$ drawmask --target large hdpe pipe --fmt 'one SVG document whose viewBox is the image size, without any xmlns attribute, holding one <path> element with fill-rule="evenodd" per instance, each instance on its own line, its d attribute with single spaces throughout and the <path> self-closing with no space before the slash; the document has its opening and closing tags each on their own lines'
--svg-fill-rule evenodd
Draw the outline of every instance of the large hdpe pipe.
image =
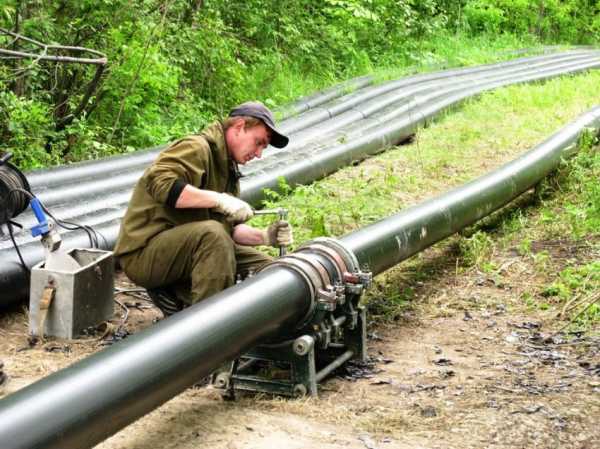
<svg viewBox="0 0 600 449">
<path fill-rule="evenodd" d="M 472 224 L 504 206 L 538 183 L 559 165 L 561 161 L 575 151 L 577 141 L 582 131 L 587 128 L 597 135 L 600 128 L 600 106 L 596 106 L 522 156 L 490 173 L 444 194 L 407 209 L 397 214 L 349 234 L 341 239 L 356 255 L 359 261 L 367 265 L 375 273 L 380 273 L 445 238 Z"/>
<path fill-rule="evenodd" d="M 571 52 L 564 54 L 533 58 L 526 58 L 494 65 L 448 71 L 406 78 L 352 93 L 321 108 L 319 120 L 327 118 L 325 122 L 314 126 L 312 122 L 306 122 L 312 126 L 299 132 L 293 132 L 291 142 L 286 149 L 277 151 L 277 159 L 281 160 L 293 154 L 313 141 L 322 139 L 323 133 L 329 133 L 342 126 L 351 124 L 373 114 L 384 107 L 389 107 L 390 103 L 418 93 L 441 88 L 448 89 L 450 85 L 462 82 L 473 82 L 518 72 L 585 58 L 593 56 L 593 52 Z M 28 178 L 34 192 L 48 207 L 60 204 L 73 204 L 72 199 L 80 200 L 104 192 L 131 187 L 142 172 L 164 146 L 131 155 L 115 157 L 29 173 Z M 243 174 L 247 176 L 261 169 L 271 158 L 267 157 L 242 167 Z M 305 114 L 292 120 L 304 120 Z M 320 113 L 317 109 L 308 114 Z M 280 127 L 285 130 L 287 121 Z"/>
<path fill-rule="evenodd" d="M 519 69 L 518 73 L 513 69 L 479 78 L 466 78 L 458 77 L 431 85 L 426 83 L 407 89 L 402 89 L 366 102 L 342 114 L 335 119 L 328 121 L 329 125 L 321 125 L 313 126 L 310 132 L 294 136 L 292 146 L 297 148 L 280 152 L 276 164 L 287 165 L 286 158 L 297 158 L 300 153 L 312 152 L 317 148 L 323 148 L 323 144 L 335 144 L 335 140 L 343 137 L 348 141 L 351 136 L 346 132 L 338 133 L 332 132 L 350 126 L 356 128 L 355 122 L 360 118 L 368 117 L 379 122 L 386 122 L 395 117 L 385 111 L 392 110 L 396 116 L 408 111 L 416 106 L 414 99 L 410 101 L 402 100 L 406 97 L 413 97 L 418 94 L 420 101 L 449 94 L 455 90 L 485 82 L 490 82 L 497 78 L 521 75 L 544 68 L 551 64 L 550 68 L 554 68 L 554 62 L 537 62 L 527 66 L 527 70 Z M 48 206 L 55 208 L 61 205 L 69 205 L 63 208 L 65 213 L 58 215 L 62 218 L 79 220 L 80 215 L 87 213 L 86 210 L 101 210 L 108 207 L 124 207 L 124 203 L 112 203 L 102 199 L 115 192 L 122 192 L 133 184 L 141 173 L 135 169 L 121 172 L 90 182 L 85 186 L 69 183 L 44 191 L 36 190 L 37 196 Z M 255 172 L 269 171 L 273 162 L 259 162 L 254 166 L 261 169 Z M 323 141 L 319 146 L 307 145 L 310 139 L 314 139 L 319 135 Z M 25 213 L 19 220 L 24 226 L 28 226 L 30 221 Z M 560 60 L 561 64 L 572 62 L 573 56 Z M 246 176 L 250 179 L 253 172 L 246 171 Z M 381 117 L 384 111 L 386 116 Z"/>
<path fill-rule="evenodd" d="M 364 89 L 340 99 L 341 104 L 331 103 L 311 112 L 317 115 L 306 128 L 295 130 L 289 145 L 285 148 L 276 152 L 278 161 L 291 156 L 309 146 L 322 143 L 324 136 L 330 135 L 344 126 L 356 128 L 360 128 L 362 119 L 370 118 L 386 107 L 401 106 L 416 95 L 423 94 L 434 95 L 463 84 L 478 83 L 502 77 L 513 76 L 536 69 L 540 70 L 571 62 L 582 61 L 595 55 L 591 52 L 569 54 L 527 61 L 519 60 L 519 64 L 507 63 L 493 70 L 489 69 L 473 68 L 469 70 L 458 70 L 421 75 L 419 81 L 411 81 L 407 78 Z M 264 157 L 250 163 L 243 171 L 244 176 L 249 176 L 273 162 L 274 158 Z M 306 114 L 300 118 L 306 121 L 310 118 Z M 267 150 L 264 154 L 273 154 L 272 150 Z"/>
<path fill-rule="evenodd" d="M 290 187 L 319 179 L 352 162 L 378 152 L 405 139 L 414 133 L 416 129 L 441 111 L 466 99 L 485 91 L 512 84 L 543 80 L 567 73 L 575 73 L 600 67 L 600 58 L 594 58 L 589 62 L 573 65 L 566 68 L 545 71 L 531 75 L 486 83 L 472 87 L 445 97 L 426 102 L 410 112 L 388 121 L 375 122 L 370 126 L 343 139 L 335 145 L 328 147 L 325 151 L 300 153 L 293 162 L 287 161 L 281 164 L 273 163 L 277 168 L 261 174 L 247 178 L 244 187 L 244 198 L 252 204 L 262 200 L 264 188 L 279 191 L 279 180 L 282 176 Z"/>
<path fill-rule="evenodd" d="M 330 88 L 323 90 L 299 99 L 289 104 L 276 109 L 274 112 L 276 117 L 280 120 L 284 120 L 297 115 L 341 96 L 350 91 L 354 91 L 373 84 L 375 80 L 373 76 L 368 75 L 348 80 Z"/>
<path fill-rule="evenodd" d="M 370 77 L 363 77 L 349 81 L 333 88 L 299 100 L 297 104 L 292 104 L 291 109 L 301 111 L 299 115 L 283 122 L 278 126 L 284 131 L 291 134 L 315 123 L 314 118 L 310 120 L 304 119 L 306 115 L 314 115 L 314 109 L 324 104 L 325 116 L 320 116 L 319 120 L 337 115 L 366 100 L 399 88 L 418 84 L 432 80 L 440 80 L 456 76 L 463 76 L 493 71 L 515 66 L 524 66 L 530 63 L 546 61 L 561 60 L 566 57 L 583 56 L 591 52 L 578 50 L 556 54 L 523 58 L 510 61 L 467 68 L 454 69 L 438 72 L 415 75 L 364 89 L 373 82 Z M 39 192 L 49 187 L 75 181 L 82 185 L 91 179 L 112 176 L 115 172 L 137 168 L 141 172 L 156 156 L 165 146 L 159 146 L 154 148 L 126 155 L 115 156 L 95 161 L 89 161 L 62 167 L 39 170 L 27 174 L 30 183 L 34 191 Z M 347 89 L 357 89 L 338 99 Z"/>
<path fill-rule="evenodd" d="M 33 171 L 27 174 L 28 180 L 34 191 L 38 191 L 69 182 L 86 182 L 91 178 L 99 178 L 112 175 L 116 172 L 132 169 L 138 169 L 140 173 L 155 159 L 157 154 L 167 146 L 162 145 L 130 154 L 113 156 L 102 159 L 82 162 L 75 164 Z M 334 99 L 349 91 L 362 88 L 373 83 L 373 77 L 365 76 L 349 80 L 333 87 L 302 98 L 291 104 L 283 107 L 277 114 L 281 120 L 288 118 L 294 114 L 299 114 L 311 107 L 315 107 Z"/>
<path fill-rule="evenodd" d="M 415 75 L 387 82 L 356 91 L 320 107 L 312 109 L 301 115 L 285 122 L 282 126 L 284 132 L 292 133 L 322 122 L 336 116 L 365 101 L 401 88 L 443 79 L 449 79 L 460 77 L 478 76 L 482 74 L 520 67 L 525 68 L 530 64 L 541 62 L 561 61 L 565 58 L 590 56 L 593 52 L 591 51 L 579 50 L 553 55 L 523 58 L 497 63 L 465 68 L 452 69 L 436 72 Z"/>
<path fill-rule="evenodd" d="M 566 70 L 582 62 L 589 61 L 591 57 L 598 61 L 597 55 L 580 58 L 530 64 L 524 68 L 503 70 L 482 76 L 458 77 L 403 88 L 364 102 L 322 124 L 315 125 L 294 135 L 293 144 L 279 153 L 279 157 L 258 160 L 253 165 L 253 170 L 244 172 L 246 182 L 251 182 L 253 177 L 276 171 L 279 166 L 290 166 L 297 160 L 302 160 L 320 152 L 325 152 L 343 142 L 350 142 L 369 133 L 370 129 L 380 127 L 399 117 L 419 117 L 421 108 L 434 100 L 467 90 L 472 91 L 476 86 L 485 87 L 503 80 L 511 82 L 529 75 L 542 75 L 551 70 L 554 74 L 556 69 Z"/>
<path fill-rule="evenodd" d="M 588 59 L 592 54 L 570 54 L 554 57 L 552 61 L 537 61 L 517 66 L 513 64 L 498 71 L 466 76 L 455 76 L 450 79 L 438 80 L 419 84 L 401 89 L 397 88 L 375 98 L 360 93 L 362 103 L 345 112 L 335 114 L 336 118 L 310 128 L 294 135 L 288 148 L 278 152 L 277 163 L 285 163 L 286 158 L 297 156 L 298 152 L 307 150 L 311 141 L 320 140 L 342 127 L 352 125 L 384 108 L 393 107 L 407 98 L 430 90 L 437 92 L 442 88 L 446 91 L 454 86 L 467 86 L 501 77 L 515 76 L 536 70 L 548 69 L 558 64 L 564 65 Z M 131 166 L 132 158 L 121 160 L 124 165 L 117 170 L 118 159 L 109 159 L 106 165 L 114 170 L 109 177 L 103 168 L 89 176 L 84 182 L 77 178 L 70 181 L 65 180 L 65 173 L 69 170 L 57 169 L 55 175 L 62 180 L 61 185 L 44 185 L 36 185 L 36 177 L 31 181 L 34 190 L 39 199 L 48 207 L 54 207 L 63 204 L 75 204 L 82 199 L 101 195 L 111 191 L 120 190 L 132 186 L 141 175 L 142 167 L 136 164 Z M 267 158 L 243 168 L 244 176 L 250 176 L 272 162 L 274 158 Z M 74 171 L 98 169 L 91 164 L 87 163 L 80 167 L 74 167 Z M 142 160 L 147 164 L 155 154 L 144 152 Z M 402 111 L 402 107 L 396 107 L 398 114 Z M 330 140 L 336 137 L 331 135 Z"/>
<path fill-rule="evenodd" d="M 266 337 L 298 324 L 308 307 L 309 289 L 302 277 L 293 270 L 276 267 L 222 292 L 173 316 L 144 331 L 51 375 L 0 400 L 0 448 L 5 449 L 81 449 L 91 447 L 170 399 L 226 361 L 239 355 Z M 368 264 L 375 275 L 379 273 L 503 206 L 534 185 L 555 168 L 563 157 L 569 153 L 583 128 L 600 129 L 600 107 L 596 107 L 518 159 L 464 186 L 348 235 L 340 240 L 357 255 L 360 265 Z"/>
<path fill-rule="evenodd" d="M 369 100 L 339 115 L 323 124 L 312 126 L 310 130 L 295 134 L 290 145 L 293 149 L 280 151 L 276 163 L 286 165 L 286 158 L 298 158 L 298 154 L 310 152 L 328 145 L 335 145 L 337 139 L 350 140 L 353 136 L 345 130 L 352 127 L 352 132 L 358 132 L 356 123 L 367 116 L 376 123 L 383 123 L 414 108 L 417 104 L 414 98 L 417 94 L 421 105 L 425 100 L 443 96 L 465 87 L 473 87 L 474 84 L 515 75 L 522 75 L 535 69 L 541 69 L 551 64 L 551 69 L 557 61 L 549 62 L 545 61 L 528 64 L 526 71 L 522 68 L 498 72 L 481 77 L 455 77 L 449 80 L 437 81 L 433 83 L 423 83 L 404 89 L 398 89 L 388 94 Z M 44 191 L 36 191 L 37 195 L 47 206 L 51 206 L 60 218 L 81 221 L 83 215 L 93 211 L 100 211 L 117 208 L 124 209 L 128 198 L 119 202 L 114 201 L 124 197 L 123 193 L 138 179 L 140 172 L 134 169 L 113 174 L 109 179 L 105 177 L 89 184 L 94 188 L 86 188 L 77 183 L 77 189 L 72 183 L 67 183 L 62 186 Z M 253 165 L 256 172 L 269 170 L 273 162 L 259 160 Z M 23 214 L 18 221 L 26 228 L 34 224 L 32 215 Z M 322 140 L 318 145 L 309 145 L 311 140 L 316 140 L 317 136 Z M 573 55 L 560 60 L 561 63 L 573 61 Z M 244 170 L 246 177 L 251 178 L 253 171 Z"/>
<path fill-rule="evenodd" d="M 539 72 L 518 78 L 509 78 L 502 81 L 493 81 L 429 104 L 425 104 L 417 110 L 391 122 L 375 122 L 374 128 L 341 144 L 334 145 L 326 151 L 312 154 L 296 154 L 296 161 L 283 161 L 274 166 L 271 172 L 244 179 L 242 187 L 242 198 L 256 206 L 263 198 L 263 189 L 267 187 L 274 190 L 278 190 L 278 178 L 283 175 L 287 182 L 292 185 L 314 181 L 353 161 L 374 153 L 411 135 L 418 126 L 443 109 L 471 96 L 486 90 L 514 83 L 545 79 L 566 73 L 572 73 L 600 66 L 598 57 L 587 57 L 584 63 L 580 62 L 563 64 L 556 68 Z M 0 268 L 0 296 L 0 305 L 7 305 L 25 298 L 28 291 L 28 280 L 13 249 L 5 243 L 4 248 L 0 249 L 0 259 L 4 262 Z M 110 223 L 106 224 L 97 219 L 93 222 L 99 224 L 99 230 L 105 238 L 103 247 L 112 249 L 118 230 L 118 222 L 111 213 Z M 22 244 L 26 264 L 35 264 L 44 258 L 43 248 L 36 241 Z M 84 241 L 82 233 L 71 233 L 65 235 L 63 244 L 66 249 L 76 246 L 71 243 Z"/>
</svg>

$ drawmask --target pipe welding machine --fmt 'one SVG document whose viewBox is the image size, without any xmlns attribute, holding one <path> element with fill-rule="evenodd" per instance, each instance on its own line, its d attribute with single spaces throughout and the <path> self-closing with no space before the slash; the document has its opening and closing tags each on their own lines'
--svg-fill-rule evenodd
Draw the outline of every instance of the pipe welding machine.
<svg viewBox="0 0 600 449">
<path fill-rule="evenodd" d="M 16 166 L 10 163 L 11 153 L 5 153 L 0 159 L 0 238 L 4 235 L 5 228 L 13 243 L 23 269 L 30 273 L 30 296 L 29 325 L 31 334 L 43 338 L 44 334 L 70 339 L 79 335 L 87 328 L 112 318 L 113 312 L 114 270 L 112 252 L 95 249 L 81 249 L 61 250 L 62 240 L 56 226 L 66 227 L 64 222 L 54 217 L 32 192 L 26 177 Z M 23 258 L 14 235 L 14 227 L 23 228 L 14 219 L 26 210 L 29 205 L 38 223 L 30 229 L 32 237 L 40 237 L 46 253 L 45 260 L 37 264 L 30 270 Z M 69 223 L 73 227 L 82 229 L 90 235 L 91 228 Z"/>
<path fill-rule="evenodd" d="M 276 340 L 257 346 L 239 358 L 223 366 L 212 375 L 212 384 L 219 390 L 225 399 L 235 399 L 235 390 L 262 392 L 298 397 L 308 395 L 317 397 L 317 384 L 336 369 L 351 360 L 363 362 L 367 360 L 366 343 L 366 310 L 359 302 L 365 289 L 371 285 L 372 274 L 360 266 L 353 252 L 336 239 L 321 237 L 303 244 L 299 249 L 264 266 L 259 271 L 267 271 L 276 267 L 283 267 L 300 275 L 310 289 L 310 306 L 298 326 Z"/>
</svg>

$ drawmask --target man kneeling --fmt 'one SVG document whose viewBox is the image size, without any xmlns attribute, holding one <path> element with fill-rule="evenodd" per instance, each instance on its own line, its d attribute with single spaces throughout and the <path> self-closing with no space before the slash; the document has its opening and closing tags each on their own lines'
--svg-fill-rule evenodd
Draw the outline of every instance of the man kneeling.
<svg viewBox="0 0 600 449">
<path fill-rule="evenodd" d="M 292 244 L 292 229 L 288 222 L 279 221 L 262 230 L 243 224 L 254 215 L 251 206 L 239 198 L 239 164 L 244 164 L 255 158 L 260 158 L 264 149 L 270 144 L 278 148 L 286 147 L 289 139 L 276 130 L 272 114 L 265 106 L 257 102 L 247 102 L 233 109 L 226 120 L 214 122 L 197 135 L 192 135 L 176 141 L 161 153 L 136 184 L 126 213 L 122 222 L 115 250 L 124 271 L 131 280 L 147 289 L 150 296 L 166 316 L 233 285 L 237 274 L 244 276 L 270 261 L 270 257 L 250 247 L 260 245 L 280 246 Z"/>
</svg>

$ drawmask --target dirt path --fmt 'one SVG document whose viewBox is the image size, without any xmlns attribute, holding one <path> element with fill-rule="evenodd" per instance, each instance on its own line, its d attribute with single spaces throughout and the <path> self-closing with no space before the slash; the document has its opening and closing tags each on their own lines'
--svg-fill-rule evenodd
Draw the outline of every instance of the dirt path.
<svg viewBox="0 0 600 449">
<path fill-rule="evenodd" d="M 417 303 L 394 324 L 379 327 L 371 331 L 370 355 L 377 363 L 369 377 L 351 381 L 342 378 L 330 379 L 322 385 L 319 399 L 294 400 L 247 396 L 234 403 L 223 402 L 215 391 L 206 388 L 192 389 L 100 446 L 104 449 L 155 447 L 157 441 L 165 448 L 194 448 L 201 444 L 216 448 L 238 449 L 263 448 L 517 448 L 594 448 L 600 445 L 600 339 L 591 337 L 572 340 L 568 345 L 563 334 L 552 335 L 545 323 L 551 316 L 522 309 L 517 298 L 519 286 L 496 285 L 474 273 L 459 278 L 445 272 L 433 282 L 424 284 Z"/>
<path fill-rule="evenodd" d="M 530 282 L 517 267 L 505 275 L 502 282 L 473 271 L 457 276 L 444 252 L 429 250 L 422 263 L 431 278 L 424 282 L 408 278 L 405 270 L 393 269 L 382 283 L 414 287 L 415 299 L 395 321 L 370 329 L 369 353 L 375 364 L 363 378 L 347 380 L 344 372 L 322 384 L 319 398 L 294 400 L 250 395 L 225 403 L 216 391 L 206 387 L 192 388 L 98 446 L 103 449 L 195 448 L 200 446 L 229 449 L 271 448 L 579 448 L 594 448 L 600 445 L 600 338 L 555 333 L 554 313 L 528 310 L 518 298 Z M 78 342 L 51 341 L 29 349 L 26 338 L 25 314 L 16 312 L 2 319 L 0 353 L 10 380 L 2 387 L 5 395 L 100 348 L 98 340 Z M 150 325 L 160 314 L 135 297 L 121 299 L 130 306 L 130 331 Z M 524 268 L 523 260 L 519 259 L 511 266 Z"/>
</svg>

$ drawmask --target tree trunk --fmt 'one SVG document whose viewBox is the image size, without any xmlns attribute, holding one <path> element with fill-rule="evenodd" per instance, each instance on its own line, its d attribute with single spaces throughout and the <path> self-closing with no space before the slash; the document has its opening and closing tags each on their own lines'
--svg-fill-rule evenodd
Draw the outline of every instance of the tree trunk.
<svg viewBox="0 0 600 449">
<path fill-rule="evenodd" d="M 24 74 L 16 78 L 12 84 L 12 90 L 16 96 L 22 97 L 25 93 L 26 87 L 26 74 Z M 15 16 L 14 33 L 20 33 L 20 28 L 22 9 L 22 2 L 21 0 L 17 0 L 15 4 Z M 14 51 L 19 51 L 19 40 L 15 39 L 12 47 Z M 12 65 L 13 63 L 13 69 L 18 69 L 19 63 L 19 59 L 14 59 Z"/>
</svg>

